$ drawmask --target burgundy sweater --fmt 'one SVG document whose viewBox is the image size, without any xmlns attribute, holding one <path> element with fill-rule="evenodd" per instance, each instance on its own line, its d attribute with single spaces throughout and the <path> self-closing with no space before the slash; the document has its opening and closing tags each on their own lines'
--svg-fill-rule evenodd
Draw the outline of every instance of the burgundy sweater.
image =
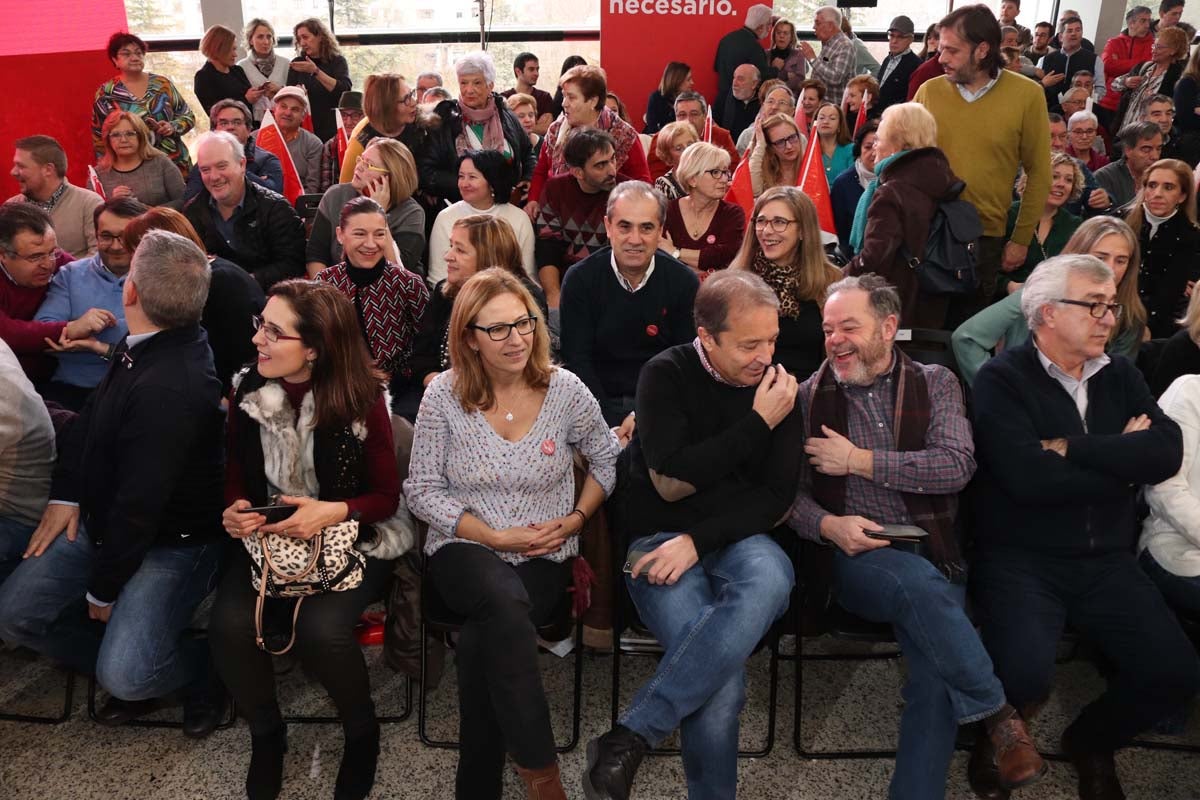
<svg viewBox="0 0 1200 800">
<path fill-rule="evenodd" d="M 36 322 L 32 320 L 48 292 L 49 285 L 36 288 L 21 287 L 4 274 L 0 279 L 0 339 L 7 343 L 14 352 L 30 380 L 36 384 L 49 380 L 55 365 L 54 359 L 44 354 L 48 349 L 44 338 L 58 339 L 67 323 L 63 322 Z M 56 256 L 56 269 L 73 260 L 64 250 Z"/>
</svg>

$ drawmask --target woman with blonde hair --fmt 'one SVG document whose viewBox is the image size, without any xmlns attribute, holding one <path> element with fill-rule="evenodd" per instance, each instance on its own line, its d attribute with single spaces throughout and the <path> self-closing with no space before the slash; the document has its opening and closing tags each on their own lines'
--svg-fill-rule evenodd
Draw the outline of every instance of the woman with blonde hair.
<svg viewBox="0 0 1200 800">
<path fill-rule="evenodd" d="M 1178 27 L 1161 28 L 1155 36 L 1151 52 L 1151 60 L 1139 64 L 1128 72 L 1112 81 L 1110 90 L 1121 93 L 1120 105 L 1114 125 L 1109 130 L 1116 131 L 1125 125 L 1143 119 L 1145 110 L 1153 97 L 1160 94 L 1173 97 L 1175 85 L 1183 73 L 1188 58 L 1190 41 L 1188 35 Z M 1134 86 L 1129 86 L 1128 82 L 1134 78 L 1142 79 Z"/>
<path fill-rule="evenodd" d="M 804 153 L 807 146 L 807 139 L 800 131 L 793 118 L 785 114 L 778 113 L 755 122 L 754 142 L 748 157 L 748 167 L 753 194 L 757 197 L 770 188 L 777 186 L 796 186 Z"/>
<path fill-rule="evenodd" d="M 579 551 L 579 533 L 615 485 L 615 463 L 620 448 L 595 399 L 580 378 L 550 362 L 548 329 L 531 295 L 513 274 L 493 267 L 473 276 L 461 288 L 448 326 L 451 369 L 431 382 L 417 416 L 409 476 L 403 487 L 412 512 L 430 525 L 425 547 L 427 579 L 446 607 L 467 619 L 458 638 L 457 657 L 461 741 L 455 795 L 460 800 L 501 797 L 506 752 L 513 758 L 530 799 L 564 800 L 547 703 L 538 665 L 536 626 L 549 621 L 570 583 L 570 561 Z M 573 453 L 583 456 L 588 473 L 576 501 Z"/>
<path fill-rule="evenodd" d="M 676 169 L 677 180 L 687 189 L 687 196 L 669 201 L 661 248 L 704 276 L 712 271 L 726 268 L 740 248 L 745 230 L 745 213 L 740 206 L 724 201 L 731 179 L 729 152 L 710 143 L 696 142 L 685 150 Z"/>
<path fill-rule="evenodd" d="M 765 77 L 777 78 L 785 83 L 794 94 L 798 94 L 802 84 L 806 77 L 807 64 L 803 52 L 799 47 L 794 23 L 781 18 L 774 25 L 771 35 L 771 46 L 767 53 L 768 64 Z"/>
<path fill-rule="evenodd" d="M 343 92 L 351 90 L 352 85 L 347 61 L 341 53 L 336 37 L 321 18 L 311 17 L 294 25 L 293 33 L 297 54 L 289 66 L 286 84 L 303 86 L 307 93 L 314 132 L 322 142 L 329 140 L 336 132 L 334 110 Z"/>
<path fill-rule="evenodd" d="M 996 300 L 1018 289 L 1037 265 L 1048 258 L 1058 255 L 1082 221 L 1067 210 L 1069 206 L 1079 200 L 1085 188 L 1084 175 L 1077 159 L 1063 152 L 1051 152 L 1051 186 L 1028 249 L 1025 262 L 1011 269 L 1002 269 L 996 281 Z M 1010 208 L 1005 236 L 1010 237 L 1015 228 L 1021 205 L 1018 199 Z M 1018 193 L 1023 195 L 1027 176 L 1023 175 L 1018 182 Z"/>
<path fill-rule="evenodd" d="M 323 269 L 343 261 L 342 247 L 333 234 L 342 209 L 352 199 L 359 196 L 371 197 L 386 211 L 388 226 L 402 266 L 412 272 L 424 275 L 422 256 L 425 246 L 425 212 L 413 197 L 418 187 L 417 168 L 412 154 L 402 142 L 388 138 L 375 138 L 355 161 L 355 168 L 351 182 L 336 184 L 326 191 L 321 200 L 306 249 L 308 277 L 313 277 Z M 389 247 L 388 257 L 395 258 Z"/>
<path fill-rule="evenodd" d="M 276 33 L 270 22 L 261 18 L 253 18 L 244 27 L 244 40 L 247 56 L 236 63 L 242 68 L 252 87 L 260 91 L 258 99 L 251 105 L 254 121 L 261 121 L 265 113 L 270 110 L 272 101 L 275 95 L 287 82 L 289 63 L 286 59 L 278 57 L 275 51 L 276 41 Z"/>
<path fill-rule="evenodd" d="M 849 244 L 854 256 L 847 268 L 849 276 L 875 272 L 897 288 L 902 304 L 901 325 L 907 327 L 942 328 L 949 303 L 946 295 L 933 295 L 922 291 L 918 277 L 907 261 L 912 255 L 923 253 L 937 204 L 958 182 L 945 155 L 937 146 L 937 122 L 924 107 L 914 102 L 892 105 L 884 111 L 876 133 L 875 148 L 874 180 L 869 183 L 859 199 L 850 234 Z"/>
<path fill-rule="evenodd" d="M 655 146 L 657 155 L 669 169 L 664 175 L 655 180 L 654 186 L 670 200 L 677 199 L 686 195 L 687 191 L 677 180 L 674 171 L 683 153 L 692 144 L 699 140 L 694 127 L 687 121 L 676 121 L 664 125 L 657 133 Z"/>
<path fill-rule="evenodd" d="M 1059 254 L 1088 254 L 1100 259 L 1113 271 L 1117 289 L 1117 303 L 1122 306 L 1123 312 L 1114 326 L 1106 349 L 1109 353 L 1136 359 L 1141 343 L 1147 336 L 1146 325 L 1147 313 L 1138 295 L 1138 277 L 1140 258 L 1138 238 L 1130 227 L 1121 219 L 1110 216 L 1099 216 L 1083 221 Z M 1030 332 L 1021 309 L 1022 288 L 999 300 L 962 324 L 952 335 L 952 347 L 963 379 L 971 385 L 980 367 L 1001 347 L 1008 348 L 1019 346 L 1027 340 Z"/>
<path fill-rule="evenodd" d="M 1150 166 L 1143 175 L 1142 187 L 1126 209 L 1125 220 L 1138 236 L 1142 254 L 1138 293 L 1148 312 L 1148 325 L 1152 338 L 1165 338 L 1174 334 L 1176 321 L 1184 312 L 1191 289 L 1200 278 L 1200 263 L 1196 260 L 1200 249 L 1200 230 L 1197 226 L 1197 204 L 1195 184 L 1191 168 L 1185 163 L 1176 159 L 1162 159 Z"/>
<path fill-rule="evenodd" d="M 178 168 L 160 151 L 153 147 L 150 132 L 145 123 L 139 116 L 130 112 L 117 110 L 109 114 L 102 126 L 104 149 L 96 170 L 106 198 L 130 197 L 148 206 L 180 205 L 185 192 L 185 182 Z"/>
<path fill-rule="evenodd" d="M 418 114 L 417 91 L 408 84 L 405 76 L 394 73 L 371 74 L 365 80 L 363 94 L 363 106 L 364 116 L 350 134 L 342 164 L 340 179 L 342 183 L 351 182 L 355 171 L 357 159 L 372 140 L 379 138 L 396 139 L 407 146 L 415 159 L 419 159 L 422 149 L 426 145 L 427 132 L 416 122 Z"/>
<path fill-rule="evenodd" d="M 822 330 L 821 308 L 826 288 L 842 277 L 842 273 L 828 261 L 822 244 L 821 233 L 814 204 L 797 186 L 777 186 L 766 191 L 756 200 L 742 245 L 733 266 L 751 271 L 763 278 L 779 298 L 779 335 L 775 349 L 775 360 L 800 380 L 812 374 L 824 359 L 824 336 Z"/>
<path fill-rule="evenodd" d="M 263 94 L 263 89 L 254 87 L 242 67 L 237 64 L 237 34 L 225 25 L 214 25 L 207 30 L 200 43 L 200 52 L 207 58 L 204 66 L 195 73 L 194 82 L 195 93 L 205 113 L 209 115 L 213 105 L 224 98 L 241 101 L 252 107 Z"/>
<path fill-rule="evenodd" d="M 876 78 L 870 75 L 856 75 L 847 82 L 846 94 L 843 100 L 843 114 L 852 133 L 860 108 L 865 100 L 868 118 L 878 117 L 879 113 L 872 110 L 878 105 L 880 87 Z"/>
<path fill-rule="evenodd" d="M 653 135 L 675 120 L 674 101 L 680 92 L 693 90 L 694 84 L 691 67 L 683 62 L 671 61 L 665 68 L 658 87 L 649 95 L 645 117 L 645 124 L 642 133 Z"/>
</svg>

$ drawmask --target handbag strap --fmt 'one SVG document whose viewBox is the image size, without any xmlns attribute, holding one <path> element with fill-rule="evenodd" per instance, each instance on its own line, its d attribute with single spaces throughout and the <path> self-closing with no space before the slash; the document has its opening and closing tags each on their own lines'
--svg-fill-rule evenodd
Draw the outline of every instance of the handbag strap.
<svg viewBox="0 0 1200 800">
<path fill-rule="evenodd" d="M 272 655 L 284 655 L 294 646 L 296 634 L 296 625 L 303 597 L 297 598 L 292 617 L 291 634 L 288 644 L 278 652 L 267 648 L 263 635 L 262 619 L 265 602 L 268 578 L 278 570 L 271 561 L 266 536 L 258 531 L 257 535 L 263 554 L 263 569 L 260 576 L 260 586 L 255 605 L 255 622 L 256 644 L 262 650 Z M 295 577 L 300 578 L 306 577 L 316 568 L 322 544 L 322 534 L 318 533 L 312 539 L 312 556 L 306 568 Z"/>
</svg>

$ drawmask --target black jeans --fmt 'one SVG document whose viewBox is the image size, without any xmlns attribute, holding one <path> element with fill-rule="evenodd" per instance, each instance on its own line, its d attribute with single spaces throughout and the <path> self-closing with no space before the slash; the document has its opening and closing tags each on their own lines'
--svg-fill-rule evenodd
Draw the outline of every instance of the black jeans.
<svg viewBox="0 0 1200 800">
<path fill-rule="evenodd" d="M 1023 552 L 985 552 L 972 567 L 970 586 L 981 626 L 983 640 L 1010 703 L 1018 708 L 1043 702 L 1050 694 L 1057 646 L 1068 622 L 1084 639 L 1096 646 L 1115 668 L 1104 694 L 1086 706 L 1071 726 L 1073 735 L 1089 750 L 1104 752 L 1115 750 L 1185 705 L 1200 687 L 1200 659 L 1154 584 L 1139 568 L 1133 554 L 1120 552 L 1095 556 L 1055 557 Z"/>
<path fill-rule="evenodd" d="M 474 544 L 454 543 L 441 547 L 429 560 L 425 573 L 449 610 L 468 619 L 459 635 L 456 654 L 460 716 L 460 757 L 455 785 L 458 800 L 482 800 L 501 797 L 504 760 L 507 750 L 519 766 L 532 769 L 548 767 L 556 761 L 548 705 L 540 676 L 535 627 L 548 621 L 565 593 L 570 572 L 568 566 L 539 557 L 513 567 L 489 549 Z"/>
<path fill-rule="evenodd" d="M 365 660 L 353 630 L 366 606 L 382 596 L 391 573 L 392 562 L 367 557 L 363 581 L 353 590 L 315 595 L 304 599 L 297 623 L 294 649 L 305 670 L 316 677 L 336 705 L 347 740 L 372 732 L 376 724 Z M 270 655 L 256 647 L 254 613 L 257 593 L 252 586 L 249 555 L 239 546 L 218 588 L 211 614 L 209 641 L 215 665 L 254 736 L 274 732 L 283 722 L 276 696 L 274 672 Z M 292 600 L 267 598 L 264 614 L 264 632 L 279 626 L 271 624 L 282 620 L 282 628 L 290 631 Z"/>
</svg>

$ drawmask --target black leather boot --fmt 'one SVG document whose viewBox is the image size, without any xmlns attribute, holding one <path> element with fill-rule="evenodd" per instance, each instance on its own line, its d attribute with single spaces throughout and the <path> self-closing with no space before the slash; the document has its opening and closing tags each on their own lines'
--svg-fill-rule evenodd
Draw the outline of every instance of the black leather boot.
<svg viewBox="0 0 1200 800">
<path fill-rule="evenodd" d="M 276 800 L 281 789 L 284 758 L 287 751 L 287 741 L 286 726 L 281 724 L 276 731 L 262 735 L 252 735 L 252 753 L 246 781 L 246 791 L 248 800 Z"/>
<path fill-rule="evenodd" d="M 640 736 L 622 725 L 616 725 L 612 730 L 589 743 L 587 749 L 587 764 L 582 783 L 586 800 L 628 800 L 636 772 L 650 745 Z"/>
<path fill-rule="evenodd" d="M 380 747 L 380 731 L 377 723 L 371 732 L 346 740 L 335 788 L 334 800 L 364 800 L 370 792 L 375 780 L 377 764 Z"/>
</svg>

